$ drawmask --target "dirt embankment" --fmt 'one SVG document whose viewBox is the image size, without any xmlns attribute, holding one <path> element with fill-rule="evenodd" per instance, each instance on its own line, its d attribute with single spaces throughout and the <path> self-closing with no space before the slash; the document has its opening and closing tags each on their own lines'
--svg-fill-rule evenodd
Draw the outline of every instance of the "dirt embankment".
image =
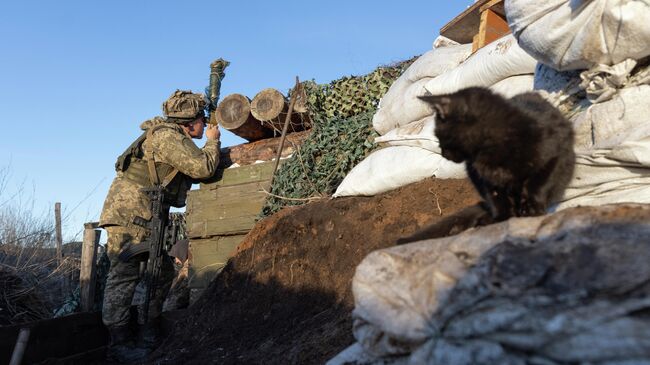
<svg viewBox="0 0 650 365">
<path fill-rule="evenodd" d="M 157 357 L 155 363 L 284 364 L 321 364 L 353 342 L 351 314 L 353 307 L 351 282 L 356 266 L 371 251 L 393 245 L 398 237 L 411 234 L 421 226 L 445 216 L 478 201 L 473 188 L 467 180 L 442 180 L 429 179 L 374 197 L 342 198 L 315 202 L 300 207 L 288 208 L 258 223 L 240 246 L 237 253 L 224 270 L 189 311 L 189 315 L 178 324 L 163 346 L 165 352 Z"/>
</svg>

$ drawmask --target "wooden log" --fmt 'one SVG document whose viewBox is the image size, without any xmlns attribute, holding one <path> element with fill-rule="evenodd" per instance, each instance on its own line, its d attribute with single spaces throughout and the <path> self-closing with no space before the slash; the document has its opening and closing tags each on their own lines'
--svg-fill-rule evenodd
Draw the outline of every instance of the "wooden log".
<svg viewBox="0 0 650 365">
<path fill-rule="evenodd" d="M 273 130 L 256 119 L 251 113 L 251 105 L 250 101 L 246 96 L 239 94 L 231 94 L 224 98 L 219 104 L 215 112 L 218 123 L 226 129 L 239 136 L 250 141 L 255 141 L 273 136 Z"/>
<path fill-rule="evenodd" d="M 84 230 L 82 248 L 82 253 L 80 267 L 80 298 L 81 310 L 84 312 L 92 311 L 94 304 L 95 275 L 97 248 L 101 234 L 101 231 L 94 228 L 97 228 L 97 223 L 86 223 L 84 226 Z"/>
<path fill-rule="evenodd" d="M 277 151 L 280 137 L 275 138 L 271 138 L 243 144 L 222 148 L 220 154 L 219 169 L 226 168 L 235 163 L 242 166 L 252 164 L 258 161 L 269 161 L 273 159 Z M 290 143 L 286 143 L 282 150 L 282 157 L 286 157 L 295 152 L 295 148 L 300 146 L 312 131 L 308 130 L 295 133 L 287 134 L 287 141 Z"/>
<path fill-rule="evenodd" d="M 267 88 L 259 92 L 253 99 L 251 103 L 251 112 L 254 117 L 266 124 L 270 127 L 279 135 L 283 128 L 284 123 L 289 107 L 286 99 L 282 93 L 275 89 L 271 88 Z M 289 127 L 289 131 L 301 131 L 307 129 L 310 125 L 308 114 L 305 112 L 293 114 L 291 120 Z"/>
</svg>

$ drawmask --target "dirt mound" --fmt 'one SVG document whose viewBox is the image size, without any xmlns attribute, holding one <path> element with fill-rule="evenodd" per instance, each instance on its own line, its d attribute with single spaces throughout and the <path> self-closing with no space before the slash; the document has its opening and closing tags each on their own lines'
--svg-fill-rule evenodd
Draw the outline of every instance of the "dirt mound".
<svg viewBox="0 0 650 365">
<path fill-rule="evenodd" d="M 288 208 L 259 222 L 240 246 L 236 255 L 189 311 L 189 316 L 177 325 L 162 347 L 165 353 L 158 356 L 155 363 L 241 363 L 252 364 L 323 363 L 353 342 L 351 315 L 353 300 L 350 284 L 358 263 L 371 251 L 393 245 L 397 238 L 413 233 L 419 227 L 456 211 L 477 201 L 477 196 L 468 180 L 441 180 L 429 179 L 379 196 L 346 198 L 320 201 L 298 207 Z"/>
</svg>

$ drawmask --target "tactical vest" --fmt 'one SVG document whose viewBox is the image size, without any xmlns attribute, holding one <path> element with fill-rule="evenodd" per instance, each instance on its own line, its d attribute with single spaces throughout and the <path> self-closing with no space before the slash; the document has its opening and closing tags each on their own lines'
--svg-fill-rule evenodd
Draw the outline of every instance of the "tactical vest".
<svg viewBox="0 0 650 365">
<path fill-rule="evenodd" d="M 148 154 L 153 157 L 153 161 L 145 160 L 143 146 L 145 140 L 152 135 L 154 131 L 160 128 L 169 128 L 171 127 L 160 124 L 151 127 L 135 140 L 117 159 L 115 166 L 116 171 L 123 173 L 123 177 L 143 187 L 150 187 L 160 183 L 165 189 L 165 202 L 174 207 L 181 207 L 185 206 L 187 192 L 191 187 L 191 182 L 189 178 L 170 165 L 160 162 L 155 162 L 155 156 L 152 151 Z"/>
</svg>

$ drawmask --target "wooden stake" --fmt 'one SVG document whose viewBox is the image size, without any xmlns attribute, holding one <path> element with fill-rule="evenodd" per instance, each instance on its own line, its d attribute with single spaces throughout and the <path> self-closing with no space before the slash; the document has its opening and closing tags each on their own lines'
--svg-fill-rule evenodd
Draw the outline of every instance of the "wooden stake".
<svg viewBox="0 0 650 365">
<path fill-rule="evenodd" d="M 21 328 L 13 351 L 11 359 L 9 365 L 20 365 L 22 362 L 23 356 L 29 340 L 30 334 L 30 328 Z"/>
<path fill-rule="evenodd" d="M 88 312 L 92 311 L 94 304 L 95 274 L 97 250 L 98 245 L 101 234 L 101 231 L 97 229 L 99 223 L 86 223 L 84 226 L 84 231 L 82 249 L 80 273 L 80 298 L 81 310 L 84 312 Z"/>
<path fill-rule="evenodd" d="M 63 256 L 62 251 L 62 238 L 61 215 L 61 203 L 56 201 L 55 206 L 55 223 L 56 245 L 57 243 L 56 253 L 57 263 L 59 267 L 62 263 Z"/>
<path fill-rule="evenodd" d="M 283 148 L 289 124 L 297 97 L 299 94 L 299 89 L 301 86 L 298 76 L 296 76 L 296 83 L 293 89 L 289 106 L 285 120 L 280 141 L 280 144 L 277 152 L 272 175 L 270 180 L 269 187 L 270 192 L 272 192 L 272 186 L 273 182 L 279 163 Z"/>
</svg>

